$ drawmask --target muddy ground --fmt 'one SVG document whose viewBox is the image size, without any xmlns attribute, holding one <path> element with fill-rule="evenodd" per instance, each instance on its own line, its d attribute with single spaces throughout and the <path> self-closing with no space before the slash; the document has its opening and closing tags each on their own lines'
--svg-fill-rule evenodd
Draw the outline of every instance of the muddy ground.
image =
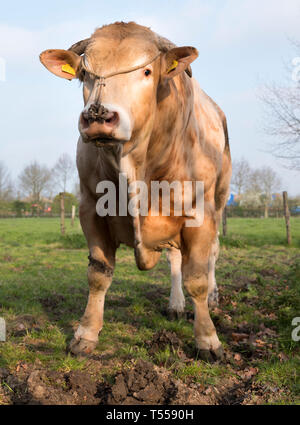
<svg viewBox="0 0 300 425">
<path fill-rule="evenodd" d="M 210 312 L 226 355 L 224 362 L 211 365 L 198 359 L 193 336 L 193 310 L 191 300 L 186 294 L 185 316 L 174 320 L 167 315 L 170 290 L 170 274 L 165 255 L 154 269 L 145 273 L 137 269 L 133 251 L 123 246 L 119 247 L 113 281 L 106 298 L 104 324 L 97 346 L 91 357 L 82 359 L 72 357 L 66 350 L 83 313 L 88 295 L 86 272 L 88 254 L 80 229 L 68 227 L 65 239 L 59 235 L 59 221 L 55 219 L 0 219 L 0 316 L 5 319 L 7 326 L 6 342 L 0 344 L 0 404 L 160 404 L 300 404 L 300 344 L 292 338 L 292 319 L 299 316 L 300 249 L 300 220 L 292 220 L 294 246 L 286 247 L 284 241 L 284 221 L 277 219 L 228 219 L 229 236 L 222 240 L 220 257 L 217 264 L 216 276 L 219 288 L 219 305 Z"/>
<path fill-rule="evenodd" d="M 264 387 L 251 382 L 257 371 L 253 368 L 243 368 L 238 380 L 234 373 L 230 378 L 224 379 L 223 383 L 217 387 L 211 386 L 207 387 L 199 383 L 187 382 L 174 378 L 171 371 L 164 367 L 159 367 L 150 362 L 139 359 L 131 362 L 121 369 L 111 378 L 98 380 L 88 371 L 77 370 L 65 372 L 44 369 L 38 362 L 32 365 L 20 362 L 13 374 L 9 369 L 0 368 L 1 395 L 4 404 L 53 405 L 117 405 L 156 404 L 171 405 L 182 404 L 187 405 L 200 404 L 204 405 L 233 404 L 253 404 L 253 393 L 256 393 L 255 404 L 263 404 L 267 401 L 267 397 L 264 393 Z M 170 347 L 172 352 L 176 352 L 180 359 L 186 363 L 193 363 L 194 359 L 189 357 L 182 349 L 182 342 L 173 331 L 160 331 L 155 334 L 152 340 L 147 342 L 149 354 L 153 355 L 158 351 Z M 99 358 L 90 360 L 100 368 L 103 364 Z M 227 360 L 230 355 L 227 351 Z M 20 333 L 24 329 L 19 329 Z"/>
</svg>

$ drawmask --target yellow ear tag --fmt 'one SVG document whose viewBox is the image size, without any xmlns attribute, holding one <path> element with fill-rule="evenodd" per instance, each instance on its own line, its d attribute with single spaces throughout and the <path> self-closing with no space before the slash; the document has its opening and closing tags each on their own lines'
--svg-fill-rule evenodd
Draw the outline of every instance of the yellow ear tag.
<svg viewBox="0 0 300 425">
<path fill-rule="evenodd" d="M 65 64 L 61 66 L 62 71 L 63 71 L 74 76 L 76 75 L 76 73 L 73 67 L 72 68 L 69 64 Z"/>
<path fill-rule="evenodd" d="M 168 68 L 167 73 L 169 73 L 174 69 L 177 67 L 178 63 L 178 61 L 174 60 L 173 61 L 173 62 L 169 69 Z"/>
</svg>

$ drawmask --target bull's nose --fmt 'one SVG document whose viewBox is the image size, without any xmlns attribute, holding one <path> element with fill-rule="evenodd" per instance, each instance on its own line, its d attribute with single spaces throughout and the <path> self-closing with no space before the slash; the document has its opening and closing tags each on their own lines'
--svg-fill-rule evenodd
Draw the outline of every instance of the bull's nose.
<svg viewBox="0 0 300 425">
<path fill-rule="evenodd" d="M 82 134 L 85 138 L 91 139 L 100 138 L 101 136 L 108 137 L 113 137 L 114 130 L 117 126 L 119 122 L 119 116 L 117 112 L 111 111 L 105 114 L 105 119 L 100 121 L 96 120 L 91 120 L 88 115 L 88 113 L 84 111 L 80 117 L 80 130 Z"/>
</svg>

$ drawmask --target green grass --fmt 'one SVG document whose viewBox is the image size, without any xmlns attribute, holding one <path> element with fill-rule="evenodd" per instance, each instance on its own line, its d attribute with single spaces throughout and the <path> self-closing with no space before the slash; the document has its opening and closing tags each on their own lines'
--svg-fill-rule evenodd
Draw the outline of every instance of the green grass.
<svg viewBox="0 0 300 425">
<path fill-rule="evenodd" d="M 217 267 L 217 278 L 221 299 L 220 308 L 211 314 L 226 350 L 233 354 L 226 364 L 208 365 L 194 357 L 191 363 L 185 363 L 178 352 L 167 346 L 151 356 L 148 351 L 148 343 L 156 331 L 164 329 L 175 332 L 182 341 L 184 352 L 193 357 L 193 329 L 191 320 L 169 321 L 165 315 L 170 289 L 170 278 L 165 255 L 155 268 L 148 272 L 140 272 L 135 265 L 133 251 L 123 246 L 118 250 L 116 268 L 112 284 L 106 299 L 105 322 L 95 354 L 97 360 L 77 359 L 66 353 L 66 346 L 73 334 L 73 330 L 84 311 L 88 293 L 86 274 L 88 250 L 77 220 L 73 229 L 66 221 L 66 236 L 60 236 L 59 219 L 0 219 L 0 315 L 6 319 L 8 330 L 8 341 L 0 344 L 0 367 L 6 367 L 14 371 L 20 361 L 30 364 L 38 363 L 46 368 L 65 371 L 84 369 L 101 376 L 109 376 L 129 361 L 141 358 L 171 370 L 174 376 L 186 382 L 199 382 L 206 386 L 221 386 L 223 382 L 234 377 L 239 380 L 239 373 L 249 367 L 257 368 L 258 372 L 253 378 L 253 382 L 264 387 L 266 394 L 270 394 L 269 402 L 280 404 L 299 403 L 299 343 L 291 340 L 291 322 L 293 317 L 300 316 L 300 296 L 299 292 L 300 270 L 300 218 L 291 219 L 293 246 L 287 247 L 285 240 L 285 226 L 282 219 L 228 219 L 228 236 L 222 239 L 222 247 Z M 231 336 L 232 332 L 239 332 L 241 328 L 263 341 L 263 346 L 254 348 L 253 352 L 241 344 L 234 345 Z M 15 331 L 20 323 L 25 325 L 26 331 L 20 334 Z M 243 366 L 235 362 L 234 357 L 237 353 L 242 356 Z M 192 311 L 191 301 L 187 299 L 187 310 Z M 274 392 L 274 386 L 280 390 Z"/>
<path fill-rule="evenodd" d="M 253 218 L 228 218 L 228 236 L 225 238 L 221 237 L 221 240 L 225 245 L 240 248 L 244 248 L 247 246 L 263 246 L 268 245 L 285 246 L 287 245 L 286 238 L 285 218 L 270 218 L 266 219 L 262 218 L 261 219 Z M 296 217 L 290 217 L 290 223 L 292 238 L 292 246 L 300 248 L 300 219 Z"/>
<path fill-rule="evenodd" d="M 175 374 L 176 376 L 184 381 L 188 381 L 191 377 L 194 382 L 198 382 L 206 386 L 213 385 L 217 385 L 223 379 L 228 376 L 229 373 L 227 368 L 223 365 L 213 365 L 203 362 L 195 361 L 194 363 L 180 367 Z"/>
</svg>

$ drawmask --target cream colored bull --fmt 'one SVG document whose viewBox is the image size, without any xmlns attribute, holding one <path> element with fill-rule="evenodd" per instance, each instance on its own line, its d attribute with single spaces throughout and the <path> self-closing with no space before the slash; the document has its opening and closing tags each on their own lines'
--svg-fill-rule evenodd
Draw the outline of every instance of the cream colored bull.
<svg viewBox="0 0 300 425">
<path fill-rule="evenodd" d="M 68 79 L 79 78 L 83 83 L 84 108 L 79 119 L 80 136 L 77 149 L 77 164 L 81 187 L 80 219 L 90 252 L 88 269 L 89 295 L 87 306 L 70 346 L 72 352 L 76 354 L 88 354 L 96 347 L 99 333 L 103 326 L 103 315 L 105 295 L 112 281 L 116 250 L 121 242 L 135 249 L 136 266 L 145 271 L 155 266 L 163 248 L 168 248 L 168 257 L 171 267 L 172 285 L 169 309 L 171 313 L 179 314 L 184 311 L 184 299 L 182 283 L 193 301 L 195 314 L 194 325 L 195 342 L 201 357 L 207 360 L 223 358 L 223 350 L 209 313 L 208 300 L 214 301 L 217 289 L 215 283 L 215 261 L 218 254 L 218 226 L 228 193 L 231 174 L 231 163 L 225 116 L 218 106 L 203 92 L 191 74 L 190 64 L 197 58 L 199 52 L 193 47 L 176 47 L 170 42 L 145 27 L 132 23 L 118 22 L 96 30 L 90 38 L 77 43 L 68 50 L 46 50 L 39 57 L 47 69 L 60 77 Z M 96 193 L 97 183 L 108 180 L 118 186 L 119 173 L 127 173 L 128 183 L 143 181 L 149 188 L 152 181 L 204 182 L 204 219 L 202 225 L 195 227 L 186 226 L 188 215 L 174 216 L 174 197 L 171 197 L 171 215 L 166 217 L 162 212 L 157 216 L 148 208 L 147 215 L 121 215 L 101 217 L 96 213 L 96 203 L 103 194 Z M 122 202 L 118 194 L 117 205 Z"/>
</svg>

